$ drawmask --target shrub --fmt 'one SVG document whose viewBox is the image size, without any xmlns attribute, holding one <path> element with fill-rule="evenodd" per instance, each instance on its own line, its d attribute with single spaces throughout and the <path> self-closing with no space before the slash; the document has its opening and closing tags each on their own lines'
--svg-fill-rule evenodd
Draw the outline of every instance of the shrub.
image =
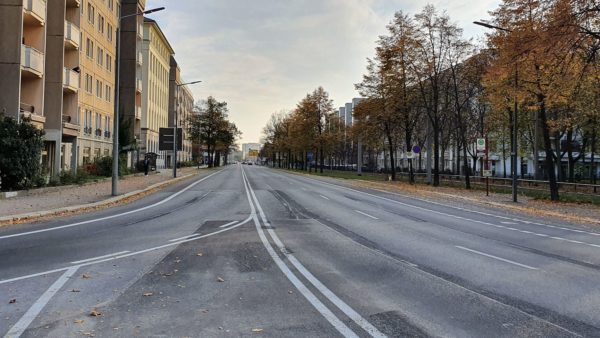
<svg viewBox="0 0 600 338">
<path fill-rule="evenodd" d="M 40 156 L 44 145 L 43 140 L 44 131 L 37 128 L 26 119 L 19 123 L 14 119 L 0 114 L 0 181 L 2 190 L 14 190 L 31 188 L 41 172 Z"/>
</svg>

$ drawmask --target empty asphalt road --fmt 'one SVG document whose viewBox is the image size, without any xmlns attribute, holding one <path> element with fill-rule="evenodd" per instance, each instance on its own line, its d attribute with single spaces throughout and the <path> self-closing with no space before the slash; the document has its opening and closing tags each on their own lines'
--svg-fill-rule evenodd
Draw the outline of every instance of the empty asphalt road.
<svg viewBox="0 0 600 338">
<path fill-rule="evenodd" d="M 0 337 L 133 337 L 338 337 L 600 337 L 600 233 L 473 206 L 462 208 L 380 191 L 350 188 L 341 181 L 297 175 L 262 167 L 234 165 L 203 174 L 128 205 L 72 217 L 0 229 Z"/>
</svg>

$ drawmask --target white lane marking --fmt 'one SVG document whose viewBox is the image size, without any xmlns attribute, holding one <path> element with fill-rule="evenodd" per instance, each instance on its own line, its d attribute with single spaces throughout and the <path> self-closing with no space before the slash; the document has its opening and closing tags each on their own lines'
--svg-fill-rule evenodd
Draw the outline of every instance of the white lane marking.
<svg viewBox="0 0 600 338">
<path fill-rule="evenodd" d="M 594 236 L 600 236 L 600 232 L 592 232 L 586 231 L 565 227 L 529 221 L 518 218 L 503 216 L 465 208 L 445 204 L 415 197 L 393 192 L 375 188 L 368 188 L 375 191 L 376 191 L 422 202 L 445 207 L 453 209 L 486 216 L 528 224 L 531 224 L 545 227 L 563 230 L 578 233 L 582 233 Z M 307 177 L 302 176 L 302 178 L 327 185 L 372 196 L 379 198 L 386 199 L 386 198 L 350 188 Z M 430 210 L 431 209 L 422 208 L 408 204 L 405 205 L 426 210 Z M 403 203 L 393 200 L 392 201 L 403 204 Z M 277 173 L 276 175 L 284 176 Z"/>
<path fill-rule="evenodd" d="M 514 225 L 518 223 L 515 222 L 504 221 L 500 222 L 500 223 L 508 225 Z"/>
<path fill-rule="evenodd" d="M 76 272 L 79 268 L 79 266 L 75 266 L 70 268 L 62 275 L 43 293 L 39 299 L 35 301 L 31 307 L 27 311 L 11 329 L 6 333 L 5 338 L 15 338 L 20 337 L 35 319 L 50 300 Z"/>
<path fill-rule="evenodd" d="M 267 229 L 268 232 L 282 254 L 286 256 L 291 264 L 322 294 L 330 301 L 339 308 L 342 312 L 373 337 L 387 337 L 348 305 L 323 284 L 311 273 L 290 253 L 286 251 L 283 244 L 273 229 Z M 254 221 L 257 231 L 265 247 L 280 268 L 293 284 L 292 278 L 298 281 L 298 283 L 306 288 L 289 269 L 276 253 L 264 234 L 264 230 L 260 227 L 260 223 L 255 215 Z M 268 222 L 266 216 L 246 176 L 244 170 L 242 170 L 245 185 L 249 201 L 255 214 L 255 210 L 252 204 L 253 200 L 264 224 Z M 339 324 L 348 329 L 352 337 L 357 335 L 341 322 Z M 327 311 L 331 313 L 321 302 L 316 299 L 323 307 Z M 336 326 L 339 332 L 346 336 L 340 329 Z M 339 322 L 338 317 L 332 317 Z M 308 293 L 312 294 L 307 288 Z"/>
<path fill-rule="evenodd" d="M 432 213 L 476 223 L 509 230 L 508 227 L 487 222 L 481 221 L 459 216 L 438 211 L 398 201 L 388 198 L 353 189 L 305 177 L 307 180 L 311 180 L 323 184 L 369 196 L 415 209 L 421 210 Z M 568 239 L 560 237 L 556 237 L 540 233 L 530 233 L 533 235 L 548 238 L 558 239 L 559 238 L 563 241 L 571 241 Z M 409 198 L 416 199 L 414 198 L 382 190 L 370 188 L 373 190 Z M 534 224 L 567 230 L 573 230 L 568 228 L 562 228 L 554 226 L 530 222 L 530 224 Z M 590 243 L 581 241 L 579 244 L 594 247 L 600 247 L 600 245 Z M 492 216 L 506 219 L 506 217 L 489 214 L 489 216 Z M 433 202 L 429 203 L 445 206 L 444 204 Z M 527 233 L 511 227 L 512 231 L 517 231 Z M 462 208 L 447 206 L 451 208 L 462 210 Z M 464 210 L 467 211 L 477 213 L 482 213 L 465 209 Z M 421 201 L 428 202 L 425 199 Z M 588 233 L 592 235 L 596 233 Z"/>
<path fill-rule="evenodd" d="M 24 236 L 41 233 L 63 229 L 85 224 L 111 219 L 139 212 L 153 208 L 157 206 L 165 203 L 178 196 L 203 181 L 225 170 L 220 170 L 192 183 L 183 189 L 177 192 L 162 200 L 148 206 L 133 210 L 108 216 L 98 218 L 64 225 L 60 226 L 31 231 L 20 233 L 8 235 L 0 236 L 0 240 L 5 239 Z"/>
<path fill-rule="evenodd" d="M 456 248 L 487 257 L 501 261 L 515 265 L 529 269 L 534 270 L 538 270 L 538 268 L 523 264 L 510 260 L 499 257 L 489 254 L 478 251 L 461 246 L 455 246 Z"/>
<path fill-rule="evenodd" d="M 234 221 L 229 223 L 219 226 L 221 227 L 219 228 L 225 228 L 238 222 L 239 221 Z"/>
<path fill-rule="evenodd" d="M 83 267 L 107 262 L 120 259 L 142 254 L 189 242 L 205 238 L 238 228 L 252 220 L 252 216 L 247 218 L 247 219 L 240 223 L 230 227 L 197 237 L 193 237 L 170 243 L 141 250 L 103 259 L 85 263 L 77 266 Z M 4 280 L 0 280 L 0 285 L 36 277 L 47 275 L 56 272 L 68 270 L 71 267 L 64 267 L 51 270 Z"/>
<path fill-rule="evenodd" d="M 114 256 L 122 255 L 123 254 L 131 252 L 129 251 L 123 251 L 115 253 L 114 253 L 96 257 L 91 258 L 77 261 L 71 262 L 71 264 L 79 264 L 102 259 Z"/>
<path fill-rule="evenodd" d="M 358 210 L 353 210 L 356 212 L 360 214 L 376 220 L 378 220 L 378 218 L 374 216 L 368 214 Z"/>
<path fill-rule="evenodd" d="M 193 234 L 177 238 L 169 240 L 169 242 L 175 242 L 191 238 L 196 237 L 202 235 L 199 233 L 195 233 L 197 234 Z"/>
<path fill-rule="evenodd" d="M 326 200 L 329 200 L 329 198 L 323 195 L 319 195 L 320 197 Z"/>
</svg>

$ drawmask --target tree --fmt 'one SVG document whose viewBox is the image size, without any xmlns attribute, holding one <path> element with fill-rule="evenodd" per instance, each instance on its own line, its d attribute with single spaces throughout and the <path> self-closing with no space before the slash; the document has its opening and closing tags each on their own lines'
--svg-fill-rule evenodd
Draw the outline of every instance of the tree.
<svg viewBox="0 0 600 338">
<path fill-rule="evenodd" d="M 220 165 L 219 160 L 221 154 L 228 154 L 232 145 L 234 144 L 236 139 L 240 134 L 235 125 L 227 120 L 227 115 L 228 111 L 226 102 L 220 102 L 210 95 L 207 99 L 198 103 L 195 108 L 195 113 L 190 116 L 187 125 L 187 129 L 189 138 L 205 146 L 208 154 L 208 166 L 211 167 Z M 217 162 L 215 162 L 215 154 Z"/>
<path fill-rule="evenodd" d="M 14 119 L 0 114 L 0 189 L 5 190 L 27 189 L 34 186 L 35 181 L 41 174 L 40 156 L 44 145 L 43 140 L 44 131 L 37 128 L 26 118 L 20 124 Z"/>
</svg>

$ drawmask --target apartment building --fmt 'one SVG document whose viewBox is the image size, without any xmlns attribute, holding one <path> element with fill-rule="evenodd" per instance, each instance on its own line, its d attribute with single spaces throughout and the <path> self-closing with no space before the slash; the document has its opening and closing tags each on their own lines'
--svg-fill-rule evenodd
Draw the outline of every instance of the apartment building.
<svg viewBox="0 0 600 338">
<path fill-rule="evenodd" d="M 142 154 L 150 152 L 158 154 L 156 163 L 158 168 L 165 168 L 169 159 L 168 151 L 159 151 L 159 128 L 169 127 L 169 102 L 171 57 L 174 53 L 173 49 L 166 38 L 156 21 L 144 17 L 143 34 L 144 38 L 141 51 L 143 60 L 141 85 L 142 89 L 141 98 L 141 123 L 140 134 L 141 145 L 140 149 Z"/>
<path fill-rule="evenodd" d="M 78 164 L 92 163 L 96 158 L 112 155 L 112 134 L 114 118 L 114 99 L 116 72 L 116 38 L 120 8 L 117 0 L 84 0 L 80 7 L 80 30 L 81 48 L 79 48 L 79 67 L 81 79 L 81 89 L 79 95 L 79 121 L 80 129 L 78 145 Z"/>
<path fill-rule="evenodd" d="M 119 112 L 122 123 L 120 132 L 123 137 L 121 141 L 126 141 L 130 144 L 119 144 L 125 149 L 129 149 L 127 162 L 129 167 L 133 167 L 135 163 L 140 162 L 140 152 L 145 152 L 141 138 L 142 120 L 142 72 L 143 62 L 142 49 L 144 33 L 144 17 L 140 15 L 126 18 L 121 23 L 120 35 L 121 39 L 120 63 Z M 143 12 L 145 8 L 145 0 L 120 0 L 122 16 L 130 15 Z M 127 129 L 122 127 L 127 125 Z"/>
<path fill-rule="evenodd" d="M 181 77 L 181 71 L 174 56 L 171 56 L 170 63 L 170 71 L 169 78 L 170 82 L 169 93 L 169 127 L 176 125 L 183 130 L 183 139 L 182 150 L 178 151 L 177 158 L 179 162 L 192 160 L 192 140 L 189 139 L 186 128 L 188 120 L 193 113 L 194 101 L 193 95 L 187 86 L 182 85 L 184 82 Z M 167 163 L 173 166 L 172 159 L 168 159 Z"/>
</svg>

